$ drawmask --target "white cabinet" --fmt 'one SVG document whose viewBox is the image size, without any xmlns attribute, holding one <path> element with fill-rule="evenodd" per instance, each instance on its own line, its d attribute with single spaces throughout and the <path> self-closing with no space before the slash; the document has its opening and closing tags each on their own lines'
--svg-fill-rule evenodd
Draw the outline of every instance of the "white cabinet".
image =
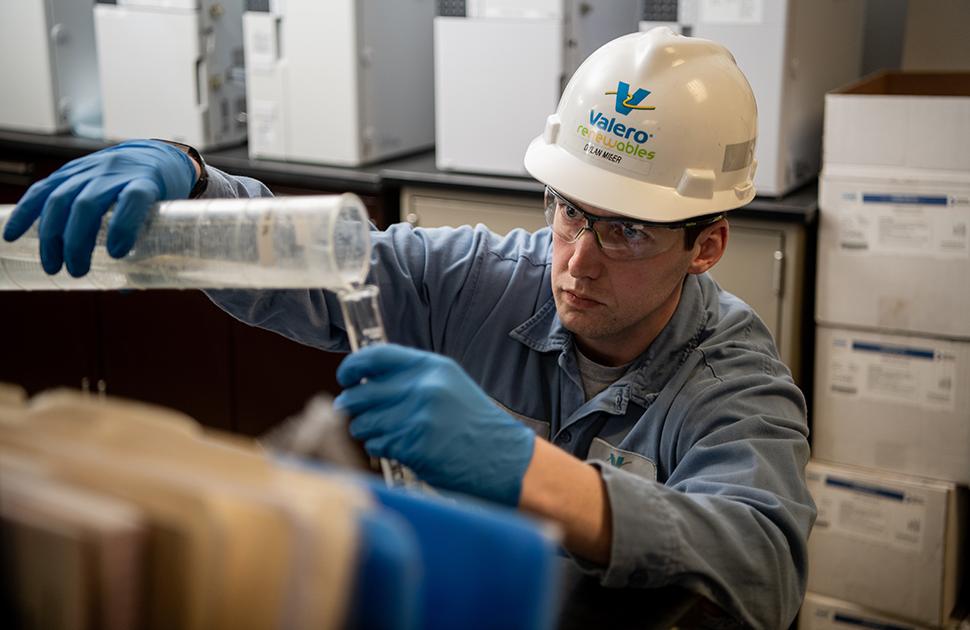
<svg viewBox="0 0 970 630">
<path fill-rule="evenodd" d="M 518 195 L 467 192 L 448 189 L 429 189 L 404 187 L 401 193 L 401 219 L 417 227 L 433 227 L 483 224 L 496 233 L 506 234 L 517 227 L 533 231 L 546 226 L 541 197 Z"/>
<path fill-rule="evenodd" d="M 805 228 L 802 224 L 745 218 L 731 218 L 728 247 L 724 255 L 710 273 L 723 288 L 748 302 L 771 330 L 782 358 L 792 371 L 796 381 L 800 381 L 802 323 L 805 259 Z"/>
</svg>

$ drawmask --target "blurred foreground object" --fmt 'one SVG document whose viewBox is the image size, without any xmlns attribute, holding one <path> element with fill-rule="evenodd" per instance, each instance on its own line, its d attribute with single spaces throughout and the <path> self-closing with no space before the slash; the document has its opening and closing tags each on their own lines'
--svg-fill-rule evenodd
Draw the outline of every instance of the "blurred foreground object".
<svg viewBox="0 0 970 630">
<path fill-rule="evenodd" d="M 0 610 L 18 628 L 109 628 L 339 628 L 343 627 L 432 628 L 466 627 L 547 628 L 553 623 L 557 582 L 555 546 L 538 525 L 515 514 L 475 504 L 464 506 L 382 488 L 358 477 L 312 468 L 299 459 L 275 460 L 246 438 L 204 430 L 189 417 L 163 408 L 109 398 L 96 399 L 73 392 L 57 391 L 36 396 L 25 406 L 0 406 L 0 508 L 3 548 L 0 571 L 6 585 Z"/>
<path fill-rule="evenodd" d="M 304 458 L 357 470 L 370 470 L 369 458 L 360 444 L 352 439 L 347 428 L 348 418 L 333 408 L 333 398 L 326 394 L 319 394 L 310 400 L 301 412 L 288 418 L 261 438 L 258 442 L 268 449 L 279 454 Z"/>
</svg>

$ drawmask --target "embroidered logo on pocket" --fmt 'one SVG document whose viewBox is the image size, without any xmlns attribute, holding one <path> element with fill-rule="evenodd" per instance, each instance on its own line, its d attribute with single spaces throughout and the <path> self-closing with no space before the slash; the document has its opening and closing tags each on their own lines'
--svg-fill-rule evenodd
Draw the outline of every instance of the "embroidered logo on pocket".
<svg viewBox="0 0 970 630">
<path fill-rule="evenodd" d="M 612 466 L 620 468 L 631 463 L 631 461 L 625 459 L 623 455 L 618 455 L 616 450 L 609 453 L 609 462 Z"/>
<path fill-rule="evenodd" d="M 641 454 L 615 447 L 600 438 L 594 438 L 588 453 L 587 461 L 600 461 L 647 479 L 657 481 L 657 469 L 655 463 Z"/>
</svg>

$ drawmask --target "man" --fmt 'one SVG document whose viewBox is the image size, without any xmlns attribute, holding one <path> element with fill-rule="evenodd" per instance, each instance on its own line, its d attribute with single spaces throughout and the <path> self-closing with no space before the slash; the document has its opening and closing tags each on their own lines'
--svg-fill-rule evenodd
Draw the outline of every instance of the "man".
<svg viewBox="0 0 970 630">
<path fill-rule="evenodd" d="M 658 29 L 617 39 L 594 53 L 572 77 L 556 112 L 526 152 L 526 168 L 546 186 L 546 216 L 551 228 L 501 238 L 482 228 L 422 230 L 399 224 L 374 236 L 373 280 L 381 289 L 389 337 L 400 345 L 367 348 L 343 361 L 337 376 L 346 389 L 336 401 L 354 416 L 350 431 L 375 455 L 397 459 L 434 485 L 483 497 L 553 519 L 563 527 L 567 551 L 605 585 L 651 587 L 674 584 L 699 592 L 740 621 L 759 627 L 787 627 L 804 596 L 806 540 L 816 512 L 802 478 L 808 455 L 804 400 L 778 356 L 768 330 L 746 304 L 721 290 L 706 273 L 723 255 L 730 231 L 722 213 L 751 201 L 756 115 L 753 94 L 730 54 L 717 44 Z M 271 194 L 257 181 L 225 175 L 165 143 L 140 141 L 120 145 L 76 161 L 30 189 L 4 230 L 5 239 L 17 238 L 39 215 L 42 260 L 51 274 L 64 263 L 74 276 L 86 273 L 101 215 L 117 199 L 106 246 L 117 257 L 130 249 L 149 203 L 188 196 L 241 197 Z M 210 298 L 235 317 L 324 350 L 349 350 L 336 297 L 322 290 L 299 291 L 210 291 Z"/>
</svg>

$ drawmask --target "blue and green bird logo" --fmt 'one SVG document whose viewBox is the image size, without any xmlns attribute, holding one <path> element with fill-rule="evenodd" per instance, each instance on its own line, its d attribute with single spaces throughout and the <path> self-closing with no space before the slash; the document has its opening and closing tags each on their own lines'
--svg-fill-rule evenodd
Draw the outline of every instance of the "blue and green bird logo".
<svg viewBox="0 0 970 630">
<path fill-rule="evenodd" d="M 634 110 L 654 110 L 656 106 L 642 105 L 639 104 L 652 92 L 642 88 L 637 88 L 633 94 L 630 94 L 630 84 L 619 80 L 617 90 L 604 92 L 607 95 L 616 95 L 615 109 L 619 114 L 627 115 Z"/>
<path fill-rule="evenodd" d="M 613 466 L 619 468 L 632 462 L 629 461 L 625 461 L 624 456 L 611 452 L 609 455 L 609 463 Z"/>
</svg>

